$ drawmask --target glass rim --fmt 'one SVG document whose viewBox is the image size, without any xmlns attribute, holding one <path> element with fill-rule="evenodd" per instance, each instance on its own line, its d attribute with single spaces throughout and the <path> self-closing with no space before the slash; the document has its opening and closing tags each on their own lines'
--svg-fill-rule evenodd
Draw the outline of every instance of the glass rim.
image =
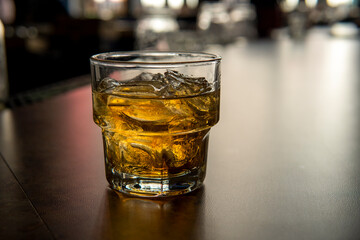
<svg viewBox="0 0 360 240">
<path fill-rule="evenodd" d="M 151 65 L 174 65 L 195 64 L 202 63 L 217 62 L 223 59 L 219 55 L 210 53 L 200 52 L 194 52 L 188 51 L 190 52 L 180 51 L 115 51 L 111 52 L 98 53 L 90 57 L 90 61 L 93 62 L 105 64 L 124 65 L 140 65 L 144 66 Z M 105 59 L 108 58 L 122 57 L 126 58 L 127 57 L 131 58 L 137 56 L 148 56 L 159 57 L 164 56 L 173 57 L 175 60 L 177 56 L 191 57 L 187 60 L 171 61 L 132 61 L 109 59 Z M 193 59 L 190 58 L 193 56 Z"/>
</svg>

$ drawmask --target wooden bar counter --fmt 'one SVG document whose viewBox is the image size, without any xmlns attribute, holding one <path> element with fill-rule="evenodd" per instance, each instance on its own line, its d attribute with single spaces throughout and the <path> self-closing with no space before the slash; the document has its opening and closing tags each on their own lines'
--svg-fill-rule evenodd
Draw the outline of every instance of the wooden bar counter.
<svg viewBox="0 0 360 240">
<path fill-rule="evenodd" d="M 201 239 L 212 240 L 245 239 L 249 240 L 268 239 L 360 239 L 360 38 L 336 38 L 329 35 L 328 29 L 311 29 L 304 41 L 294 41 L 287 38 L 235 44 L 224 47 L 215 47 L 210 50 L 222 55 L 221 117 L 219 123 L 211 129 L 207 173 L 203 188 L 190 194 L 174 198 L 156 200 L 132 197 L 116 193 L 109 189 L 105 178 L 103 148 L 100 128 L 93 123 L 90 86 L 86 85 L 41 101 L 23 106 L 1 110 L 0 116 L 0 239 Z"/>
</svg>

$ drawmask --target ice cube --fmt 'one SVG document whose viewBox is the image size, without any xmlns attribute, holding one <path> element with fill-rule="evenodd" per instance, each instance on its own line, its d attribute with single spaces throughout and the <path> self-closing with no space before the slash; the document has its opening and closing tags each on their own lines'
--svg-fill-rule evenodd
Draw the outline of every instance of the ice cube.
<svg viewBox="0 0 360 240">
<path fill-rule="evenodd" d="M 198 78 L 186 76 L 176 71 L 174 71 L 168 70 L 168 71 L 164 73 L 167 85 L 169 90 L 171 90 L 167 92 L 176 96 L 184 96 L 203 93 L 211 90 L 212 89 L 210 84 L 208 83 L 206 79 L 202 77 Z"/>
<path fill-rule="evenodd" d="M 119 82 L 112 78 L 103 78 L 99 83 L 97 87 L 97 91 L 100 92 L 107 92 L 112 90 L 119 86 L 120 84 Z"/>
<path fill-rule="evenodd" d="M 154 74 L 148 73 L 149 72 L 146 72 L 142 73 L 133 79 L 128 82 L 133 81 L 137 82 L 140 81 L 146 81 L 144 82 L 152 81 L 154 77 Z"/>
<path fill-rule="evenodd" d="M 160 98 L 184 96 L 199 94 L 211 91 L 212 87 L 210 83 L 205 78 L 201 77 L 200 78 L 190 77 L 173 70 L 168 70 L 163 74 L 160 73 L 154 74 L 146 72 L 140 74 L 134 78 L 126 81 L 117 81 L 111 78 L 106 78 L 101 81 L 98 86 L 98 91 L 103 92 L 110 92 L 115 95 L 123 95 L 139 97 L 160 97 Z"/>
<path fill-rule="evenodd" d="M 155 74 L 145 72 L 130 80 L 125 82 L 120 83 L 122 87 L 115 89 L 121 91 L 125 91 L 124 90 L 128 92 L 133 91 L 133 93 L 143 95 L 146 93 L 150 93 L 160 97 L 166 97 L 185 96 L 203 93 L 211 90 L 212 89 L 211 85 L 205 78 L 201 77 L 200 78 L 190 77 L 173 70 L 168 70 L 163 74 L 159 73 Z M 129 89 L 124 86 L 131 87 Z"/>
<path fill-rule="evenodd" d="M 161 96 L 161 92 L 165 86 L 162 80 L 163 76 L 162 74 L 153 74 L 145 72 L 146 73 L 142 73 L 134 78 L 126 81 L 119 82 L 119 85 L 112 89 L 112 94 L 117 95 L 122 95 L 138 97 L 144 97 L 142 98 Z"/>
</svg>

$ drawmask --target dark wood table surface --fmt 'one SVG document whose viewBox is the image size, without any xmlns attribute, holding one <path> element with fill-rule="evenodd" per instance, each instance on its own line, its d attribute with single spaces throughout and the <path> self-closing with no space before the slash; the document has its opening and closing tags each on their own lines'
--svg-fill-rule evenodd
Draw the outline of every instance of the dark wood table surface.
<svg viewBox="0 0 360 240">
<path fill-rule="evenodd" d="M 91 91 L 87 85 L 37 103 L 0 111 L 0 239 L 232 239 L 360 239 L 360 38 L 336 38 L 328 35 L 327 29 L 313 29 L 304 41 L 293 41 L 285 37 L 275 40 L 259 41 L 247 44 L 239 43 L 223 47 L 214 47 L 211 51 L 220 53 L 223 57 L 222 69 L 221 120 L 211 131 L 207 175 L 204 187 L 196 192 L 176 198 L 157 200 L 129 197 L 109 190 L 105 178 L 102 142 L 100 129 L 92 122 Z"/>
</svg>

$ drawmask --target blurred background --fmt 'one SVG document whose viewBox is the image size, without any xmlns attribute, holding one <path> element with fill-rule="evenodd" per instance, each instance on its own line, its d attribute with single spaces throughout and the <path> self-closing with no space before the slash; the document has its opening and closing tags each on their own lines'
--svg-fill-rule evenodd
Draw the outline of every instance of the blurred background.
<svg viewBox="0 0 360 240">
<path fill-rule="evenodd" d="M 316 26 L 329 26 L 329 34 L 335 37 L 359 37 L 360 13 L 360 0 L 225 0 L 221 1 L 185 0 L 0 0 L 0 100 L 4 102 L 24 93 L 63 82 L 81 76 L 88 76 L 75 85 L 89 81 L 89 57 L 96 53 L 108 51 L 125 51 L 149 49 L 188 51 L 205 51 L 209 45 L 223 46 L 235 43 L 247 43 L 257 41 L 274 41 L 278 38 L 285 36 L 300 42 L 310 29 Z"/>
</svg>

